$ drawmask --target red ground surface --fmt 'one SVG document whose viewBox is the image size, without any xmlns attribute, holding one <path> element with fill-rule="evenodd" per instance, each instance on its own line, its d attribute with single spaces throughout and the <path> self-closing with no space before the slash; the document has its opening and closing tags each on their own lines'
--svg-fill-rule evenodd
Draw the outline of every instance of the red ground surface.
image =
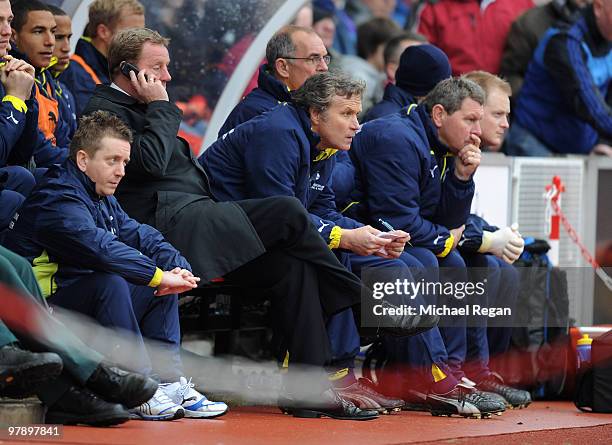
<svg viewBox="0 0 612 445">
<path fill-rule="evenodd" d="M 501 416 L 480 420 L 440 417 L 433 417 L 427 413 L 404 412 L 365 422 L 340 421 L 328 419 L 297 419 L 282 414 L 274 408 L 254 407 L 242 407 L 234 409 L 227 415 L 215 420 L 182 420 L 170 422 L 153 422 L 131 421 L 118 427 L 108 428 L 66 427 L 62 440 L 0 441 L 6 443 L 116 444 L 153 444 L 158 445 L 223 444 L 275 445 L 330 444 L 373 445 L 431 443 L 474 444 L 612 444 L 612 415 L 580 413 L 568 402 L 535 402 L 528 409 L 508 411 Z"/>
</svg>

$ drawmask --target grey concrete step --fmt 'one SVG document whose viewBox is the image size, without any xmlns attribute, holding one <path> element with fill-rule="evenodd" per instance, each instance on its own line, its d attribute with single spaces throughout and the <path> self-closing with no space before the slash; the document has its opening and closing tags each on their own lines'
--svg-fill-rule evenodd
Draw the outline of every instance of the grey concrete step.
<svg viewBox="0 0 612 445">
<path fill-rule="evenodd" d="M 45 408 L 39 400 L 38 398 L 34 397 L 20 400 L 4 398 L 0 398 L 0 425 L 4 427 L 12 425 L 39 424 L 44 424 Z"/>
</svg>

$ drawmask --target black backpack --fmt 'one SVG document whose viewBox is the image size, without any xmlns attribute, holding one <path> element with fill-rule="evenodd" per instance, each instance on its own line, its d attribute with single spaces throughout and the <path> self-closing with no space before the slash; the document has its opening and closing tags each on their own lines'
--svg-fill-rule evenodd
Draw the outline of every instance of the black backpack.
<svg viewBox="0 0 612 445">
<path fill-rule="evenodd" d="M 563 396 L 569 367 L 573 365 L 569 348 L 569 304 L 566 272 L 551 265 L 546 253 L 551 248 L 546 241 L 527 239 L 524 253 L 515 264 L 520 273 L 521 285 L 515 312 L 515 317 L 510 350 L 494 363 L 495 370 L 503 376 L 506 384 L 531 391 L 534 398 L 558 398 Z"/>
<path fill-rule="evenodd" d="M 579 369 L 577 376 L 576 390 L 574 400 L 575 405 L 582 411 L 604 413 L 612 413 L 612 330 L 593 340 L 591 353 L 592 357 L 592 365 Z"/>
</svg>

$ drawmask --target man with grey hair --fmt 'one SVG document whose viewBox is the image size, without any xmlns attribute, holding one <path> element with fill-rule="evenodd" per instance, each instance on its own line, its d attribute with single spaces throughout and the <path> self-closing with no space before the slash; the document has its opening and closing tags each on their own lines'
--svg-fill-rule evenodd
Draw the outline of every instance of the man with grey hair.
<svg viewBox="0 0 612 445">
<path fill-rule="evenodd" d="M 315 74 L 305 81 L 304 85 L 293 93 L 293 104 L 284 104 L 232 130 L 217 141 L 201 156 L 200 161 L 210 177 L 213 195 L 224 201 L 281 196 L 297 197 L 310 214 L 313 225 L 344 265 L 358 275 L 366 268 L 374 267 L 387 276 L 387 281 L 393 281 L 397 278 L 414 281 L 405 263 L 414 263 L 403 251 L 410 235 L 396 230 L 394 241 L 383 237 L 382 231 L 343 216 L 336 208 L 334 194 L 330 184 L 337 151 L 349 151 L 352 140 L 359 128 L 357 117 L 361 110 L 361 98 L 365 84 L 346 75 L 327 72 Z M 370 382 L 365 379 L 357 380 L 353 372 L 354 359 L 359 350 L 359 340 L 354 325 L 333 317 L 328 324 L 333 351 L 336 355 L 334 366 L 329 366 L 330 377 L 341 396 L 357 404 L 360 408 L 386 410 L 400 409 L 404 401 L 394 400 L 377 393 Z M 347 340 L 351 337 L 355 338 L 355 346 L 346 348 Z M 422 320 L 430 327 L 436 324 Z"/>
<path fill-rule="evenodd" d="M 232 111 L 219 131 L 219 137 L 238 125 L 273 108 L 282 102 L 290 101 L 290 91 L 300 88 L 305 80 L 316 73 L 327 71 L 331 60 L 326 48 L 319 36 L 311 29 L 293 25 L 289 25 L 280 29 L 269 41 L 266 48 L 266 63 L 259 68 L 258 87 L 246 96 Z"/>
</svg>

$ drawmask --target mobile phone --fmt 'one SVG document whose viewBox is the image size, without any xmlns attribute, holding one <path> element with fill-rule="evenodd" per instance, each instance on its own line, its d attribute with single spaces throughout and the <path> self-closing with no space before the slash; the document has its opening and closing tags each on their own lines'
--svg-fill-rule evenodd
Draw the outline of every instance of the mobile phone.
<svg viewBox="0 0 612 445">
<path fill-rule="evenodd" d="M 401 238 L 402 238 L 406 235 L 402 235 L 392 232 L 382 232 L 377 235 L 377 236 L 384 239 L 388 239 L 395 240 Z"/>
<path fill-rule="evenodd" d="M 139 72 L 140 71 L 138 67 L 133 64 L 126 61 L 122 61 L 119 66 L 121 73 L 129 79 L 130 77 L 130 73 L 132 70 L 135 74 L 137 76 Z M 147 78 L 145 74 L 145 79 Z"/>
</svg>

